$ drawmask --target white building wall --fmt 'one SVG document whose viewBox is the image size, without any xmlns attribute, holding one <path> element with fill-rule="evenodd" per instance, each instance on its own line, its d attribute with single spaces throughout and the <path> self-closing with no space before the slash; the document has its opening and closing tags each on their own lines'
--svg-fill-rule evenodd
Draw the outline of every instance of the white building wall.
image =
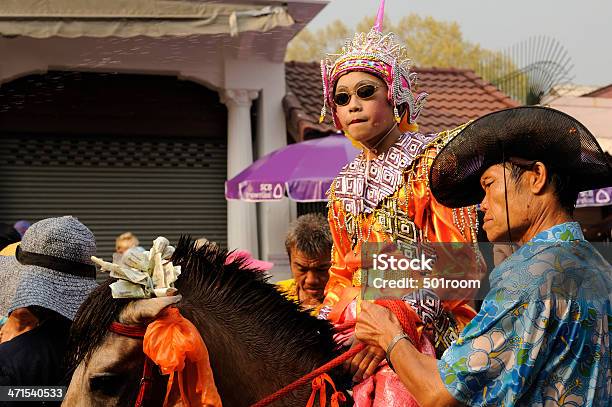
<svg viewBox="0 0 612 407">
<path fill-rule="evenodd" d="M 563 96 L 550 102 L 549 106 L 564 112 L 575 118 L 588 128 L 598 141 L 603 150 L 612 154 L 612 99 L 606 98 L 587 97 Z"/>
<path fill-rule="evenodd" d="M 286 125 L 281 101 L 285 95 L 285 77 L 283 57 L 286 45 L 290 38 L 313 18 L 328 2 L 320 0 L 287 1 L 291 14 L 297 22 L 295 26 L 275 33 L 241 33 L 238 38 L 211 36 L 176 38 L 57 38 L 37 39 L 24 37 L 12 38 L 0 38 L 0 85 L 23 76 L 55 70 L 170 75 L 195 82 L 217 91 L 228 106 L 228 137 L 233 137 L 233 143 L 237 160 L 232 159 L 233 152 L 228 153 L 228 175 L 234 174 L 239 166 L 247 166 L 250 162 L 248 158 L 254 151 L 256 157 L 260 157 L 286 145 Z M 283 241 L 291 219 L 295 214 L 295 203 L 285 199 L 279 202 L 256 204 L 239 202 L 228 204 L 228 218 L 250 219 L 248 227 L 243 227 L 243 221 L 230 223 L 228 233 L 228 245 L 230 249 L 237 248 L 249 250 L 256 256 L 276 263 L 279 276 L 289 268 Z M 237 99 L 228 98 L 227 90 L 236 95 L 257 95 L 258 120 L 255 130 L 257 137 L 254 145 L 245 144 L 245 150 L 238 151 L 240 144 L 251 140 L 251 123 L 247 123 L 246 104 L 236 103 Z"/>
<path fill-rule="evenodd" d="M 258 104 L 258 121 L 256 125 L 257 142 L 254 147 L 258 157 L 262 157 L 273 151 L 286 146 L 286 126 L 284 114 L 282 107 L 282 100 L 286 93 L 285 82 L 285 69 L 284 62 L 276 63 L 268 61 L 250 61 L 227 59 L 225 63 L 225 87 L 242 88 L 255 87 L 260 90 Z M 284 245 L 284 240 L 291 218 L 290 208 L 291 202 L 286 197 L 283 201 L 258 204 L 259 229 L 258 238 L 258 247 L 250 249 L 254 254 L 258 248 L 260 258 L 275 262 L 276 267 L 271 273 L 276 274 L 288 269 L 288 261 Z"/>
<path fill-rule="evenodd" d="M 186 49 L 179 39 L 156 40 L 139 38 L 127 39 L 99 39 L 81 38 L 73 39 L 53 38 L 45 39 L 20 38 L 0 40 L 0 84 L 31 74 L 40 74 L 52 70 L 108 72 L 171 75 L 198 83 L 219 92 L 221 97 L 229 90 L 259 98 L 252 101 L 258 106 L 258 119 L 255 130 L 257 135 L 256 144 L 251 147 L 251 127 L 249 111 L 251 100 L 246 105 L 231 103 L 236 109 L 228 109 L 228 133 L 232 132 L 237 151 L 228 151 L 228 175 L 237 173 L 252 162 L 253 151 L 258 158 L 286 144 L 286 129 L 282 103 L 285 92 L 284 63 L 258 60 L 253 58 L 237 59 L 201 40 Z M 284 238 L 290 219 L 289 200 L 279 202 L 260 204 L 257 212 L 255 203 L 228 202 L 229 229 L 228 233 L 228 248 L 239 248 L 249 250 L 256 256 L 285 264 Z M 182 47 L 180 54 L 169 55 L 168 51 Z M 228 139 L 228 148 L 233 143 Z"/>
</svg>

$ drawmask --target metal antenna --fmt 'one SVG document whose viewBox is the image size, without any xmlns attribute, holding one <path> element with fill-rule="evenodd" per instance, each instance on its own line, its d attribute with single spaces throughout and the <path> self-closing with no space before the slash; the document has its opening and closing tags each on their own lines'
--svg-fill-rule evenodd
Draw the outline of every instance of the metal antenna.
<svg viewBox="0 0 612 407">
<path fill-rule="evenodd" d="M 570 84 L 574 77 L 573 72 L 574 65 L 568 52 L 559 41 L 551 37 L 537 36 L 528 38 L 480 61 L 478 74 L 513 98 L 527 105 L 540 104 L 545 97 L 554 97 L 554 91 L 561 86 Z"/>
</svg>

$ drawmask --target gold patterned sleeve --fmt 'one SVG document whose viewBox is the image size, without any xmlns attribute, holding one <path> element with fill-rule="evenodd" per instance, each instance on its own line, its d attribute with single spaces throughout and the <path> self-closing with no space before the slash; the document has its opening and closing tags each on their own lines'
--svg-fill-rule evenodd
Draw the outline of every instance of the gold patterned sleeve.
<svg viewBox="0 0 612 407">
<path fill-rule="evenodd" d="M 425 242 L 476 242 L 478 225 L 476 206 L 452 209 L 442 205 L 435 198 L 429 189 L 429 171 L 435 157 L 449 139 L 441 136 L 429 145 L 415 163 L 408 175 L 412 186 L 414 217 L 415 224 L 420 228 L 423 233 Z M 474 298 L 475 293 L 463 289 L 464 299 L 445 300 L 445 308 L 453 313 L 457 322 L 460 327 L 465 326 L 476 313 L 466 303 L 468 298 Z M 475 255 L 475 269 L 464 270 L 464 278 L 482 278 L 485 268 L 481 256 Z M 442 136 L 448 136 L 446 131 Z M 442 294 L 436 290 L 438 296 Z"/>
<path fill-rule="evenodd" d="M 429 187 L 429 171 L 435 157 L 441 149 L 458 131 L 456 129 L 441 133 L 439 137 L 432 141 L 422 154 L 418 157 L 406 175 L 407 181 L 412 187 L 412 200 L 415 224 L 422 230 L 426 241 L 433 242 L 475 242 L 477 234 L 477 215 L 475 206 L 453 209 L 440 205 L 432 194 Z"/>
</svg>

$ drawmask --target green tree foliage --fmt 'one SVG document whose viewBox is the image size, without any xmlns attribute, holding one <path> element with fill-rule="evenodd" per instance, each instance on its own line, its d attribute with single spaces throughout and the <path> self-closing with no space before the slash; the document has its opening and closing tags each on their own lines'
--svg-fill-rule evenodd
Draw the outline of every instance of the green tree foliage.
<svg viewBox="0 0 612 407">
<path fill-rule="evenodd" d="M 320 61 L 324 54 L 336 52 L 341 49 L 346 39 L 351 36 L 352 31 L 340 20 L 336 20 L 327 26 L 313 32 L 307 29 L 303 29 L 289 44 L 285 59 L 288 61 L 299 61 L 303 62 Z"/>
<path fill-rule="evenodd" d="M 402 18 L 393 29 L 407 48 L 408 54 L 416 65 L 422 67 L 435 67 L 442 68 L 446 67 L 469 68 L 475 69 L 481 59 L 487 51 L 482 49 L 480 45 L 464 40 L 460 27 L 456 22 L 448 22 L 438 21 L 430 17 L 422 17 L 415 14 L 411 14 Z"/>
<path fill-rule="evenodd" d="M 464 39 L 459 25 L 455 22 L 438 21 L 431 17 L 423 17 L 416 14 L 411 14 L 404 17 L 396 24 L 392 24 L 387 18 L 384 22 L 384 32 L 391 31 L 397 34 L 403 44 L 407 47 L 408 55 L 412 60 L 414 66 L 443 68 L 447 67 L 462 68 L 468 68 L 481 73 L 480 65 L 482 61 L 497 61 L 495 52 L 483 48 L 478 44 L 470 42 Z M 307 29 L 302 30 L 289 44 L 286 56 L 286 61 L 320 61 L 326 53 L 339 52 L 345 40 L 352 36 L 354 32 L 367 32 L 373 25 L 375 17 L 367 17 L 358 23 L 356 29 L 349 29 L 338 19 L 326 27 L 313 32 Z"/>
</svg>

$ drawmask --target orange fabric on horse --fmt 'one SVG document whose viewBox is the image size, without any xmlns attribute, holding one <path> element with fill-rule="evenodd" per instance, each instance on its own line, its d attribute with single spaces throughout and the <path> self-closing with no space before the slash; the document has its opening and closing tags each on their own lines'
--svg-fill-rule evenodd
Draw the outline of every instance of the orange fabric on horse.
<svg viewBox="0 0 612 407">
<path fill-rule="evenodd" d="M 155 320 L 148 325 L 145 335 L 143 345 L 144 353 L 160 367 L 162 374 L 170 374 L 164 406 L 172 405 L 185 407 L 190 406 L 202 406 L 221 407 L 222 403 L 216 388 L 206 346 L 197 329 L 191 322 L 182 316 L 176 307 L 165 308 Z M 175 373 L 179 373 L 176 381 Z"/>
</svg>

